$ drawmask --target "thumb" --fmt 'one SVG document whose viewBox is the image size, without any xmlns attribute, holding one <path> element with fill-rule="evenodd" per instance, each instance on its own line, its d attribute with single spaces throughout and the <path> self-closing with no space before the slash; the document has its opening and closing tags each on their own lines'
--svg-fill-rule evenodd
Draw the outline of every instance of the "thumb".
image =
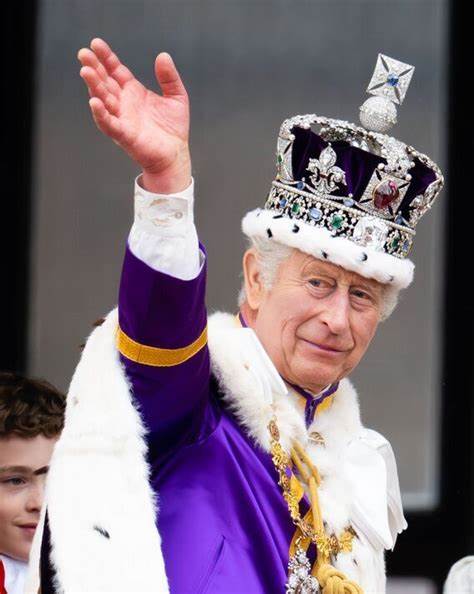
<svg viewBox="0 0 474 594">
<path fill-rule="evenodd" d="M 155 75 L 158 82 L 165 97 L 186 97 L 187 93 L 176 67 L 170 55 L 165 52 L 161 52 L 157 57 L 155 61 Z"/>
</svg>

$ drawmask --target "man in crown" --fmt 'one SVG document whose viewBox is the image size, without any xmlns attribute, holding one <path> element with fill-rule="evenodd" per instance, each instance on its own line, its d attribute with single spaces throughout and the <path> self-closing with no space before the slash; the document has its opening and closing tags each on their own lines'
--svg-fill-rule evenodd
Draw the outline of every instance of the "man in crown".
<svg viewBox="0 0 474 594">
<path fill-rule="evenodd" d="M 142 170 L 135 182 L 135 218 L 128 240 L 122 273 L 118 306 L 90 336 L 69 390 L 66 425 L 51 462 L 42 538 L 37 538 L 28 591 L 56 592 L 159 592 L 205 594 L 239 593 L 266 594 L 306 592 L 344 593 L 385 591 L 384 550 L 393 548 L 397 535 L 407 526 L 402 511 L 395 459 L 388 440 L 361 424 L 357 395 L 348 378 L 365 353 L 379 325 L 394 309 L 399 291 L 411 283 L 414 265 L 406 258 L 414 236 L 414 226 L 441 188 L 443 177 L 435 164 L 412 148 L 382 133 L 395 120 L 395 103 L 401 103 L 414 68 L 380 54 L 369 90 L 373 95 L 361 108 L 362 127 L 313 115 L 292 117 L 282 124 L 277 145 L 278 171 L 264 208 L 247 213 L 242 226 L 251 243 L 243 258 L 244 283 L 239 299 L 239 315 L 216 314 L 207 320 L 205 305 L 206 255 L 193 223 L 193 184 L 189 143 L 189 98 L 170 55 L 158 54 L 154 70 L 163 95 L 144 88 L 101 38 L 92 40 L 90 49 L 80 49 L 81 75 L 89 88 L 91 112 L 98 128 L 126 151 Z"/>
</svg>

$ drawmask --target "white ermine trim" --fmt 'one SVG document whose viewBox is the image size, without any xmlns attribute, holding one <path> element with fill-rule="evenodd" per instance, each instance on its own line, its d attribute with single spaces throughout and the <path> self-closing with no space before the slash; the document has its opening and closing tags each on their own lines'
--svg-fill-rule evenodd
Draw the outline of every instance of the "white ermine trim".
<svg viewBox="0 0 474 594">
<path fill-rule="evenodd" d="M 349 239 L 341 237 L 333 237 L 327 229 L 316 227 L 302 221 L 285 217 L 275 219 L 271 210 L 257 209 L 246 214 L 242 221 L 242 230 L 248 237 L 267 237 L 271 236 L 275 241 L 300 250 L 322 260 L 328 261 L 359 274 L 367 278 L 372 278 L 382 283 L 392 286 L 397 290 L 407 288 L 413 279 L 414 269 L 414 263 L 408 259 L 401 259 L 383 252 L 377 251 L 369 247 L 360 246 Z M 298 231 L 293 232 L 296 224 Z"/>
<path fill-rule="evenodd" d="M 156 512 L 153 493 L 148 480 L 149 470 L 145 460 L 146 450 L 145 431 L 139 414 L 132 404 L 130 389 L 120 362 L 115 343 L 118 315 L 115 309 L 108 316 L 103 325 L 95 329 L 89 338 L 72 380 L 67 399 L 65 427 L 52 457 L 46 492 L 46 500 L 53 543 L 51 557 L 61 591 L 67 594 L 84 593 L 128 592 L 133 594 L 149 592 L 164 594 L 169 592 L 161 549 L 161 541 L 155 525 Z"/>
</svg>

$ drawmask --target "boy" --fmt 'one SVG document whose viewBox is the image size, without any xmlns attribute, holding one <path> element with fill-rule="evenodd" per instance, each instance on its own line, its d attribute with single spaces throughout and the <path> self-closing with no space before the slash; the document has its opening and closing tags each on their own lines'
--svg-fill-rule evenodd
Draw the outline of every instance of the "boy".
<svg viewBox="0 0 474 594">
<path fill-rule="evenodd" d="M 18 374 L 7 372 L 0 372 L 0 594 L 22 594 L 28 558 L 33 537 L 40 516 L 45 480 L 52 451 L 62 429 L 64 420 L 65 396 L 45 381 L 28 379 Z"/>
</svg>

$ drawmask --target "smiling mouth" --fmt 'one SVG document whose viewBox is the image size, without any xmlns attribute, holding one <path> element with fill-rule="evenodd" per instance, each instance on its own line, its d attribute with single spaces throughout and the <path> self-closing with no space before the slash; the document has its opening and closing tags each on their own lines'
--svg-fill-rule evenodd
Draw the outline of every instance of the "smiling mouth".
<svg viewBox="0 0 474 594">
<path fill-rule="evenodd" d="M 35 531 L 37 527 L 37 524 L 27 524 L 23 525 L 19 525 L 18 527 L 24 530 L 29 531 Z"/>
<path fill-rule="evenodd" d="M 336 353 L 341 353 L 345 352 L 345 350 L 339 349 L 334 348 L 327 345 L 322 344 L 313 342 L 305 339 L 300 339 L 302 340 L 306 343 L 312 346 L 327 352 Z"/>
</svg>

